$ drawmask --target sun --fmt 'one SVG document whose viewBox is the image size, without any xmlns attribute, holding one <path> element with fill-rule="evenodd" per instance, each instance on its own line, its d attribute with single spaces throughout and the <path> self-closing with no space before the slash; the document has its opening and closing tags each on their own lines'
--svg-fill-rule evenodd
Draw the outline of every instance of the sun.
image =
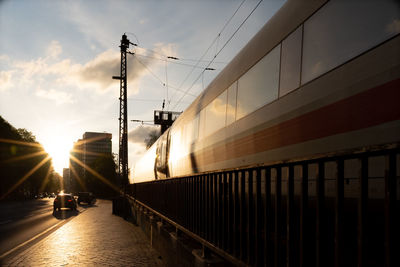
<svg viewBox="0 0 400 267">
<path fill-rule="evenodd" d="M 48 138 L 44 141 L 42 143 L 46 152 L 49 154 L 52 159 L 52 163 L 55 171 L 62 175 L 63 169 L 64 168 L 68 168 L 69 166 L 69 154 L 72 148 L 72 144 L 73 143 L 68 140 L 60 138 L 60 139 L 53 137 L 49 137 L 51 138 Z"/>
</svg>

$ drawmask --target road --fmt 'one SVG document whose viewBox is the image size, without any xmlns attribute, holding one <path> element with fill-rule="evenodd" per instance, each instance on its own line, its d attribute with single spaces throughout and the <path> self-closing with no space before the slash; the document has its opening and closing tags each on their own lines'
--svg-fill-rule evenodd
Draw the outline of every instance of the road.
<svg viewBox="0 0 400 267">
<path fill-rule="evenodd" d="M 71 218 L 77 215 L 85 209 L 79 206 L 78 211 L 61 210 L 53 213 L 53 198 L 10 202 L 0 203 L 0 255 L 2 255 L 7 252 L 30 240 L 35 237 L 39 240 L 38 235 L 45 233 L 50 233 L 50 230 L 56 229 L 56 225 L 58 226 L 67 221 Z"/>
</svg>

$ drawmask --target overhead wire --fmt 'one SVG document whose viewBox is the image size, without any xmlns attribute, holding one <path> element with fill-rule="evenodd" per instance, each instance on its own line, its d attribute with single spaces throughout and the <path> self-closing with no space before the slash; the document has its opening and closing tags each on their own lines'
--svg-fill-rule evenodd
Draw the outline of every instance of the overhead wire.
<svg viewBox="0 0 400 267">
<path fill-rule="evenodd" d="M 203 54 L 200 58 L 195 65 L 196 66 L 200 63 L 211 48 L 220 37 L 222 33 L 241 7 L 246 0 L 243 0 L 232 15 L 225 24 L 222 29 L 218 34 L 216 38 L 214 38 L 214 39 L 210 45 Z M 187 75 L 180 85 L 179 88 L 180 89 L 193 72 L 195 68 L 194 66 L 189 73 Z M 212 62 L 213 61 L 209 62 L 207 68 L 212 63 Z M 175 95 L 175 94 L 170 98 L 172 99 Z M 181 96 L 181 99 L 177 102 L 179 103 L 182 98 Z M 201 72 L 204 73 L 205 69 Z M 189 89 L 185 92 L 188 92 L 190 89 Z M 187 94 L 185 93 L 183 96 L 184 96 Z M 174 106 L 174 107 L 175 108 L 177 105 Z M 214 58 L 212 59 L 215 59 L 215 55 Z M 198 79 L 199 78 L 195 79 L 198 80 Z M 193 86 L 189 87 L 191 88 Z"/>
<path fill-rule="evenodd" d="M 136 50 L 136 55 L 139 55 L 145 57 L 153 58 L 159 60 L 167 60 L 171 63 L 182 64 L 175 61 L 173 61 L 175 60 L 184 61 L 193 61 L 197 62 L 197 61 L 209 63 L 212 60 L 207 60 L 191 59 L 179 57 L 179 58 L 162 54 L 151 49 L 145 48 L 140 46 L 136 46 L 136 48 L 140 48 L 140 49 L 148 51 L 158 55 L 163 58 L 158 58 L 147 55 L 139 54 Z M 227 64 L 227 62 L 218 61 L 214 61 L 215 64 Z M 173 60 L 169 60 L 167 59 L 169 59 L 175 59 Z M 193 65 L 187 65 L 190 66 L 195 66 Z M 163 59 L 164 57 L 166 59 Z"/>
<path fill-rule="evenodd" d="M 169 63 L 185 66 L 190 67 L 197 67 L 195 68 L 203 69 L 204 67 L 192 65 L 191 64 L 181 63 L 174 60 L 170 60 L 166 59 L 158 58 L 146 55 L 142 55 L 142 54 L 135 53 L 135 55 L 142 57 L 150 58 L 151 59 L 163 61 L 167 61 Z M 206 62 L 210 62 L 208 61 L 203 61 Z M 227 64 L 225 63 L 220 63 L 223 64 Z"/>
<path fill-rule="evenodd" d="M 214 60 L 241 27 L 247 20 L 262 1 L 261 0 L 233 34 L 219 51 L 215 55 L 211 61 L 202 60 L 208 52 L 215 43 L 217 41 L 219 41 L 221 34 L 225 29 L 230 22 L 237 13 L 246 0 L 243 0 L 232 15 L 224 25 L 221 30 L 202 56 L 197 60 L 185 59 L 188 61 L 197 61 L 195 65 L 191 65 L 172 61 L 167 61 L 168 58 L 175 59 L 178 58 L 163 55 L 153 50 L 145 48 L 135 45 L 135 46 L 145 50 L 147 50 L 166 58 L 164 61 L 173 63 L 192 67 L 191 71 L 187 75 L 178 88 L 170 86 L 172 88 L 176 91 L 179 91 L 184 93 L 180 99 L 176 103 L 173 109 L 179 104 L 186 95 L 191 95 L 189 96 L 197 97 L 193 94 L 190 94 L 189 92 L 193 86 L 203 74 L 204 74 L 205 70 L 216 70 L 208 67 L 213 63 L 217 63 L 228 64 L 224 62 L 214 62 Z M 181 90 L 181 88 L 188 78 L 193 72 L 195 68 L 199 68 L 203 69 L 201 73 L 192 84 L 186 91 Z M 167 85 L 156 75 L 143 63 L 136 57 L 134 57 L 141 65 L 145 67 L 148 72 L 154 77 L 164 86 Z M 207 66 L 204 68 L 198 66 L 200 62 L 208 62 Z M 171 102 L 172 101 L 167 99 L 167 103 L 168 107 Z M 134 35 L 138 43 L 139 42 L 135 34 L 128 32 L 126 32 Z M 137 54 L 140 56 L 147 57 L 151 56 Z M 171 99 L 175 97 L 176 92 L 172 95 Z M 132 55 L 136 55 L 136 53 L 131 53 Z M 157 60 L 163 60 L 162 58 Z M 184 58 L 180 60 L 185 60 Z"/>
<path fill-rule="evenodd" d="M 166 83 L 154 73 L 142 62 L 137 58 L 137 56 L 136 58 L 134 53 L 129 53 L 135 56 L 134 57 L 148 72 L 156 79 L 160 82 L 162 86 L 166 86 Z M 169 85 L 169 87 L 175 90 L 179 91 L 179 90 L 183 92 L 184 91 L 176 87 Z M 197 97 L 193 94 L 187 94 L 193 97 Z"/>
<path fill-rule="evenodd" d="M 135 98 L 127 98 L 128 101 L 146 102 L 153 102 L 155 103 L 160 102 L 160 99 L 151 99 Z M 181 103 L 190 104 L 189 102 L 188 102 L 183 102 Z"/>
<path fill-rule="evenodd" d="M 168 78 L 167 65 L 167 61 L 165 61 L 165 68 L 166 84 L 166 96 L 167 102 L 169 102 L 168 97 Z M 164 108 L 165 101 L 163 104 L 163 110 Z"/>
<path fill-rule="evenodd" d="M 137 43 L 136 46 L 138 46 L 139 42 L 138 38 L 137 37 L 134 33 L 130 32 L 125 32 L 125 34 L 129 34 L 133 35 L 136 39 Z"/>
<path fill-rule="evenodd" d="M 249 14 L 243 21 L 235 31 L 216 54 L 214 57 L 214 60 L 221 52 L 232 39 L 235 35 L 248 19 L 254 12 L 256 10 L 263 0 L 260 0 L 257 4 L 252 10 Z M 200 74 L 195 80 L 192 84 L 185 92 L 177 102 L 173 108 L 174 110 L 176 107 L 191 89 L 194 85 L 199 79 L 203 74 L 207 68 L 211 65 L 212 61 L 207 65 L 207 66 Z"/>
</svg>

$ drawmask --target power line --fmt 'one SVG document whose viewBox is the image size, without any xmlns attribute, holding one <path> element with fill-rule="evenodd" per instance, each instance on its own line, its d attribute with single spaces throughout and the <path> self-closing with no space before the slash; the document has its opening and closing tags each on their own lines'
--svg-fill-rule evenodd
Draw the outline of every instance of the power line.
<svg viewBox="0 0 400 267">
<path fill-rule="evenodd" d="M 221 33 L 222 33 L 233 18 L 246 0 L 243 0 L 233 14 L 228 20 L 225 24 L 222 29 L 218 34 L 217 36 L 210 45 L 205 52 L 197 62 L 195 66 L 196 66 L 200 63 L 211 48 L 214 44 L 220 37 Z M 195 68 L 194 66 L 191 70 L 180 85 L 179 88 L 180 89 L 189 77 L 193 72 Z M 185 92 L 184 97 L 187 93 L 193 85 Z M 207 68 L 211 64 L 212 60 L 208 65 Z M 175 95 L 175 94 L 170 98 L 172 99 Z M 181 99 L 177 102 L 179 103 L 182 98 L 181 96 Z M 202 71 L 202 72 L 203 73 L 205 70 Z M 174 106 L 174 107 L 175 108 L 177 105 Z M 215 55 L 214 58 L 212 59 L 215 59 Z M 196 80 L 197 81 L 198 77 Z"/>
<path fill-rule="evenodd" d="M 133 119 L 135 120 L 131 120 L 131 122 L 139 122 L 143 123 L 148 122 L 154 122 L 154 120 L 143 120 Z"/>
<path fill-rule="evenodd" d="M 162 100 L 158 99 L 150 99 L 134 98 L 127 98 L 128 101 L 146 102 L 151 102 L 158 103 Z M 189 102 L 188 102 L 183 102 L 181 103 L 190 104 Z M 174 103 L 176 102 L 171 102 Z"/>
<path fill-rule="evenodd" d="M 169 63 L 180 65 L 186 66 L 189 67 L 193 67 L 201 69 L 204 69 L 204 67 L 192 65 L 191 64 L 181 63 L 174 60 L 170 60 L 158 58 L 146 55 L 142 55 L 142 54 L 135 53 L 135 55 L 142 57 L 148 58 L 156 60 L 165 61 Z M 211 61 L 202 61 L 208 63 Z M 181 60 L 180 58 L 179 60 Z"/>
<path fill-rule="evenodd" d="M 165 84 L 164 81 L 155 74 L 142 62 L 136 57 L 134 55 L 134 57 L 148 72 L 156 79 L 160 82 L 162 86 L 166 86 L 166 82 Z M 183 92 L 184 91 L 180 89 L 173 86 L 169 85 L 169 87 L 177 91 L 179 91 Z M 187 94 L 193 97 L 197 97 L 193 94 Z M 130 53 L 130 54 L 135 55 L 134 53 Z"/>
<path fill-rule="evenodd" d="M 199 61 L 199 60 L 193 59 L 189 59 L 179 58 L 180 61 L 190 61 L 195 62 Z M 225 65 L 229 63 L 226 62 L 218 61 L 214 61 L 215 64 L 225 64 Z M 204 62 L 208 63 L 212 60 L 200 60 L 201 61 L 199 62 Z"/>
<path fill-rule="evenodd" d="M 165 77 L 166 85 L 166 97 L 168 103 L 168 78 L 167 67 L 167 63 L 169 62 L 165 61 L 165 73 L 166 79 Z M 163 109 L 164 107 L 164 102 L 163 104 Z"/>
<path fill-rule="evenodd" d="M 254 12 L 256 10 L 263 0 L 260 0 L 257 4 L 245 19 L 239 26 L 231 36 L 225 43 L 222 47 L 214 57 L 214 60 L 221 52 L 231 40 L 234 36 L 244 24 L 248 19 Z M 174 110 L 176 107 L 180 102 L 186 95 L 191 89 L 208 67 L 211 65 L 212 61 L 207 65 L 207 66 L 200 74 L 192 84 L 185 92 L 177 102 L 173 108 Z"/>
<path fill-rule="evenodd" d="M 126 32 L 124 33 L 132 35 L 136 38 L 137 44 L 134 46 L 138 46 L 139 42 L 138 38 L 137 37 L 134 33 L 130 32 Z"/>
<path fill-rule="evenodd" d="M 159 53 L 151 49 L 145 48 L 140 46 L 136 46 L 139 47 L 141 49 L 152 52 L 153 53 L 158 55 L 163 58 L 158 58 L 147 55 L 139 54 L 137 52 L 134 54 L 139 55 L 145 57 L 153 58 L 155 59 L 165 61 L 163 60 L 174 59 L 171 61 L 169 61 L 167 62 L 179 64 L 178 62 L 174 61 L 173 60 L 197 62 L 197 61 L 209 63 L 212 60 L 205 60 L 191 59 L 183 58 L 179 57 L 179 58 L 173 56 L 169 56 L 164 54 Z M 214 61 L 215 64 L 227 64 L 227 62 L 218 61 Z M 193 65 L 187 65 L 190 66 L 195 66 Z M 166 59 L 163 59 L 164 57 Z M 180 64 L 182 64 L 181 62 Z"/>
<path fill-rule="evenodd" d="M 136 57 L 134 55 L 134 57 L 148 72 L 153 75 L 153 77 L 157 79 L 164 87 L 165 85 L 165 83 L 156 75 L 143 63 Z"/>
<path fill-rule="evenodd" d="M 140 125 L 147 125 L 156 126 L 154 123 L 155 122 L 153 121 L 149 121 L 135 120 L 131 120 L 131 122 L 138 122 L 142 124 Z M 149 122 L 154 122 L 152 123 Z"/>
<path fill-rule="evenodd" d="M 159 102 L 162 100 L 158 99 L 144 99 L 132 98 L 128 98 L 128 101 L 132 101 L 145 102 Z"/>
</svg>

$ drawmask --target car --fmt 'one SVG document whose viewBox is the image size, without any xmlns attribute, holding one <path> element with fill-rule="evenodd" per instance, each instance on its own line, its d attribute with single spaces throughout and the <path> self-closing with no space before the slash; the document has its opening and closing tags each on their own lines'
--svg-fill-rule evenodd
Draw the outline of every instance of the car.
<svg viewBox="0 0 400 267">
<path fill-rule="evenodd" d="M 78 192 L 78 202 L 79 206 L 83 201 L 83 203 L 92 204 L 95 202 L 95 198 L 93 194 L 90 192 Z"/>
<path fill-rule="evenodd" d="M 59 210 L 61 210 L 61 208 L 70 208 L 71 210 L 75 210 L 77 209 L 77 205 L 75 200 L 72 194 L 60 193 L 62 194 L 58 194 L 56 198 L 54 199 L 53 206 L 54 211 Z"/>
</svg>

